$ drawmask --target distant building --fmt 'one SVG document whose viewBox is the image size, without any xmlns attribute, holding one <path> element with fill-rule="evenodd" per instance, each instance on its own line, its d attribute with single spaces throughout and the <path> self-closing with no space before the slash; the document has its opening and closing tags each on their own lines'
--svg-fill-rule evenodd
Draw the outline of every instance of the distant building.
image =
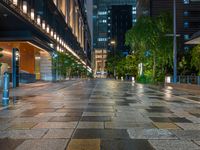
<svg viewBox="0 0 200 150">
<path fill-rule="evenodd" d="M 108 35 L 110 35 L 109 30 L 111 29 L 108 27 L 112 25 L 109 22 L 110 19 L 112 19 L 111 16 L 111 10 L 112 6 L 117 5 L 128 5 L 132 7 L 132 13 L 131 11 L 132 17 L 132 23 L 133 25 L 136 21 L 136 0 L 94 0 L 93 3 L 93 31 L 94 29 L 93 36 L 93 47 L 99 49 L 99 48 L 103 48 L 108 49 L 108 45 L 110 41 L 111 37 Z"/>
<path fill-rule="evenodd" d="M 124 47 L 124 37 L 127 30 L 128 29 L 132 27 L 136 21 L 136 0 L 93 0 L 93 48 L 96 50 L 101 50 L 103 49 L 107 51 L 110 50 L 115 50 L 119 49 L 122 51 L 127 51 L 127 48 Z M 97 63 L 93 63 L 94 68 L 98 68 Z M 114 45 L 111 44 L 112 39 L 116 40 Z M 94 75 L 98 74 L 98 70 L 97 72 L 94 72 Z M 94 52 L 93 57 L 96 57 Z M 116 17 L 115 15 L 116 12 Z M 124 19 L 126 18 L 127 20 Z"/>
<path fill-rule="evenodd" d="M 94 77 L 101 78 L 106 78 L 107 76 L 106 65 L 106 61 L 107 55 L 108 53 L 106 49 L 97 49 L 94 51 L 95 55 L 94 59 L 95 65 L 94 73 L 95 71 Z"/>
<path fill-rule="evenodd" d="M 116 5 L 109 7 L 109 9 L 110 12 L 108 16 L 108 38 L 109 36 L 108 43 L 108 49 L 111 51 L 116 51 L 121 52 L 125 55 L 128 55 L 129 51 L 129 47 L 125 46 L 125 34 L 132 26 L 132 6 L 130 5 Z M 114 42 L 114 44 L 111 43 Z"/>
</svg>

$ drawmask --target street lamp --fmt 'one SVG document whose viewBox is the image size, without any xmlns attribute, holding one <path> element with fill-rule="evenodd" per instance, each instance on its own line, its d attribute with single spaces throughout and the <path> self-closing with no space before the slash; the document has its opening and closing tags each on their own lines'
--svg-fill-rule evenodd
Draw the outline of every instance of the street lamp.
<svg viewBox="0 0 200 150">
<path fill-rule="evenodd" d="M 173 0 L 173 26 L 174 30 L 173 28 L 174 33 L 173 48 L 173 61 L 174 59 L 173 64 L 173 82 L 176 83 L 177 81 L 177 46 L 176 31 L 176 0 Z"/>
<path fill-rule="evenodd" d="M 116 41 L 115 40 L 111 40 L 110 44 L 112 45 L 113 48 L 113 51 L 114 51 L 114 57 L 115 57 L 115 46 L 116 46 Z M 115 64 L 114 64 L 114 77 L 116 77 L 116 70 L 115 70 Z M 114 63 L 116 63 L 114 62 Z"/>
</svg>

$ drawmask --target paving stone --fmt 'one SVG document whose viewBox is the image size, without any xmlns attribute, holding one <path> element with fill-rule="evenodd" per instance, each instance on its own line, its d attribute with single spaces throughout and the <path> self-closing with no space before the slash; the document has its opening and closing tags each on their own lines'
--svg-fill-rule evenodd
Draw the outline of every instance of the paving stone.
<svg viewBox="0 0 200 150">
<path fill-rule="evenodd" d="M 179 139 L 184 140 L 198 140 L 196 141 L 200 140 L 200 130 L 170 130 L 172 133 L 176 135 Z"/>
<path fill-rule="evenodd" d="M 102 140 L 101 143 L 101 150 L 155 150 L 150 144 L 147 140 Z"/>
<path fill-rule="evenodd" d="M 43 138 L 55 138 L 53 139 L 57 138 L 62 139 L 60 138 L 65 138 L 69 139 L 71 137 L 73 130 L 74 129 L 49 129 L 48 131 Z"/>
<path fill-rule="evenodd" d="M 190 123 L 176 123 L 176 125 L 178 125 L 180 127 L 185 130 L 200 130 L 200 124 Z"/>
<path fill-rule="evenodd" d="M 83 116 L 111 116 L 109 117 L 115 116 L 115 113 L 109 112 L 83 112 Z"/>
<path fill-rule="evenodd" d="M 172 123 L 162 123 L 157 122 L 153 123 L 157 128 L 162 129 L 180 129 L 178 126 Z"/>
<path fill-rule="evenodd" d="M 67 144 L 68 140 L 64 139 L 40 139 L 36 140 L 27 140 L 25 141 L 15 149 L 18 150 L 28 150 L 26 149 L 31 150 L 65 150 L 65 148 Z"/>
<path fill-rule="evenodd" d="M 34 129 L 30 130 L 12 130 L 4 131 L 0 131 L 0 137 L 1 139 L 6 138 L 21 139 L 31 139 L 40 138 L 49 130 L 47 129 Z"/>
<path fill-rule="evenodd" d="M 131 139 L 177 139 L 177 138 L 174 134 L 167 130 L 161 129 L 138 129 L 134 128 L 136 129 L 128 129 L 128 132 Z"/>
<path fill-rule="evenodd" d="M 111 117 L 107 116 L 83 116 L 81 119 L 81 121 L 86 121 L 90 122 L 88 121 L 95 122 L 99 122 L 110 121 L 113 119 Z"/>
<path fill-rule="evenodd" d="M 17 122 L 19 123 L 15 123 L 11 125 L 8 129 L 9 130 L 24 130 L 33 128 L 37 123 L 29 122 Z"/>
<path fill-rule="evenodd" d="M 93 128 L 98 129 L 103 129 L 104 127 L 104 122 L 89 122 L 81 121 L 78 123 L 78 127 L 77 128 L 89 129 L 87 128 L 91 129 L 95 129 Z"/>
<path fill-rule="evenodd" d="M 67 148 L 67 150 L 100 150 L 100 139 L 72 139 L 69 144 Z"/>
<path fill-rule="evenodd" d="M 51 113 L 40 113 L 34 116 L 37 117 L 43 117 L 56 116 L 65 116 L 67 114 L 65 113 L 58 113 L 55 112 Z"/>
<path fill-rule="evenodd" d="M 101 140 L 101 138 L 110 139 L 129 139 L 129 136 L 126 130 L 120 129 L 77 129 L 75 133 L 74 134 L 73 139 L 96 139 L 100 138 Z"/>
<path fill-rule="evenodd" d="M 150 123 L 149 124 L 145 123 L 147 124 L 142 124 L 130 122 L 126 122 L 122 121 L 124 122 L 105 122 L 105 128 L 112 129 L 126 129 L 138 127 L 143 128 L 155 128 L 155 126 L 154 125 Z"/>
<path fill-rule="evenodd" d="M 12 122 L 13 123 L 23 123 L 21 122 L 25 123 L 27 122 L 36 123 L 43 122 L 47 122 L 51 117 L 17 117 L 19 118 L 15 118 Z"/>
<path fill-rule="evenodd" d="M 0 149 L 5 150 L 13 150 L 19 145 L 24 142 L 24 140 L 10 139 L 6 138 L 4 139 L 0 139 Z"/>
<path fill-rule="evenodd" d="M 154 122 L 159 122 L 159 123 L 163 122 L 168 123 L 172 123 L 172 120 L 168 119 L 170 118 L 164 117 L 148 117 Z"/>
<path fill-rule="evenodd" d="M 35 129 L 40 128 L 75 128 L 75 127 L 77 124 L 77 122 L 43 122 L 38 124 L 33 128 L 37 128 Z"/>
<path fill-rule="evenodd" d="M 193 122 L 185 118 L 175 117 L 170 117 L 168 118 L 174 122 L 183 123 L 190 123 Z"/>
<path fill-rule="evenodd" d="M 77 116 L 71 117 L 63 117 L 55 116 L 57 117 L 53 117 L 48 121 L 51 122 L 68 122 L 79 121 L 81 117 Z"/>
<path fill-rule="evenodd" d="M 157 150 L 199 150 L 200 148 L 200 147 L 195 144 L 194 143 L 190 141 L 178 140 L 149 140 L 149 141 L 153 147 Z"/>
</svg>

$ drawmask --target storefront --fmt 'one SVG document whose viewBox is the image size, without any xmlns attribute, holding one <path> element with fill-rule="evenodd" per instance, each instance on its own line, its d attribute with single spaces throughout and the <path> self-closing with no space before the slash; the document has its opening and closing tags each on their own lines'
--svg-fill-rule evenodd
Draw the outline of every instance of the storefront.
<svg viewBox="0 0 200 150">
<path fill-rule="evenodd" d="M 18 64 L 16 71 L 19 75 L 19 82 L 22 83 L 30 83 L 39 80 L 51 81 L 52 79 L 52 65 L 51 56 L 48 52 L 41 48 L 29 42 L 0 42 L 0 47 L 4 49 L 2 53 L 3 53 L 4 56 L 0 59 L 0 61 L 2 64 L 1 70 L 1 74 L 2 76 L 5 71 L 7 71 L 12 75 L 14 69 L 13 68 L 13 49 L 17 49 L 17 53 L 14 60 L 18 61 Z"/>
</svg>

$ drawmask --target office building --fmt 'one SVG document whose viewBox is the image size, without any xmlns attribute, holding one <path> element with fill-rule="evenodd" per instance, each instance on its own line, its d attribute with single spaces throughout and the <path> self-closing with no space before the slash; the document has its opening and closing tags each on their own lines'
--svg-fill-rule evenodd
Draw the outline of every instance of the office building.
<svg viewBox="0 0 200 150">
<path fill-rule="evenodd" d="M 3 72 L 7 70 L 12 74 L 17 72 L 21 81 L 26 82 L 32 82 L 38 80 L 44 80 L 51 81 L 56 74 L 56 69 L 55 71 L 52 65 L 52 59 L 55 55 L 57 51 L 64 53 L 72 57 L 78 62 L 89 68 L 90 64 L 91 42 L 91 38 L 85 8 L 85 0 L 0 0 L 0 47 L 4 49 L 3 53 L 4 57 L 0 60 L 3 64 L 1 71 Z M 14 67 L 13 66 L 13 60 L 18 60 Z"/>
<path fill-rule="evenodd" d="M 176 17 L 177 23 L 176 21 L 177 29 L 177 33 L 178 53 L 178 59 L 181 59 L 182 56 L 189 51 L 192 46 L 188 44 L 187 43 L 187 42 L 191 37 L 194 33 L 200 30 L 200 1 L 196 0 L 176 0 Z M 148 15 L 154 17 L 155 17 L 159 15 L 164 12 L 169 12 L 173 15 L 173 1 L 171 0 L 138 0 L 137 3 L 137 17 L 141 16 L 142 15 Z"/>
<path fill-rule="evenodd" d="M 106 48 L 106 50 L 108 46 L 108 42 L 110 38 L 108 33 L 109 29 L 108 28 L 111 24 L 108 23 L 111 18 L 109 18 L 110 16 L 111 11 L 110 10 L 112 6 L 117 5 L 127 5 L 132 6 L 132 23 L 134 24 L 136 21 L 136 8 L 135 4 L 136 4 L 135 0 L 94 0 L 93 3 L 93 27 L 94 31 L 93 36 L 94 36 L 93 47 L 97 49 Z"/>
<path fill-rule="evenodd" d="M 113 52 L 114 55 L 114 51 L 123 53 L 123 55 L 127 56 L 130 50 L 129 47 L 125 46 L 125 35 L 128 30 L 132 28 L 132 5 L 116 5 L 109 7 L 109 12 L 110 12 L 108 16 L 108 50 Z M 111 43 L 114 42 L 113 44 Z"/>
<path fill-rule="evenodd" d="M 117 48 L 121 49 L 123 51 L 128 48 L 124 48 L 122 43 L 124 43 L 125 29 L 118 29 L 121 27 L 127 22 L 128 29 L 136 22 L 136 0 L 94 0 L 93 3 L 93 45 L 94 51 L 100 51 L 105 50 L 110 51 L 113 49 L 117 50 Z M 97 74 L 103 70 L 103 69 L 96 66 L 97 62 L 94 62 L 94 68 L 100 68 L 93 74 Z M 112 37 L 113 39 L 115 38 L 116 39 L 115 44 L 117 45 L 111 45 Z M 127 15 L 128 17 L 126 21 L 126 22 L 121 22 L 124 21 L 124 15 Z M 123 31 L 124 33 L 119 36 L 120 32 L 121 34 Z M 101 73 L 105 75 L 105 71 Z M 117 26 L 113 25 L 115 24 L 119 24 Z M 95 52 L 93 56 L 95 59 Z M 114 32 L 117 30 L 116 34 Z M 122 11 L 119 9 L 123 9 Z M 114 13 L 116 13 L 116 17 Z M 119 39 L 122 38 L 122 40 Z"/>
</svg>

